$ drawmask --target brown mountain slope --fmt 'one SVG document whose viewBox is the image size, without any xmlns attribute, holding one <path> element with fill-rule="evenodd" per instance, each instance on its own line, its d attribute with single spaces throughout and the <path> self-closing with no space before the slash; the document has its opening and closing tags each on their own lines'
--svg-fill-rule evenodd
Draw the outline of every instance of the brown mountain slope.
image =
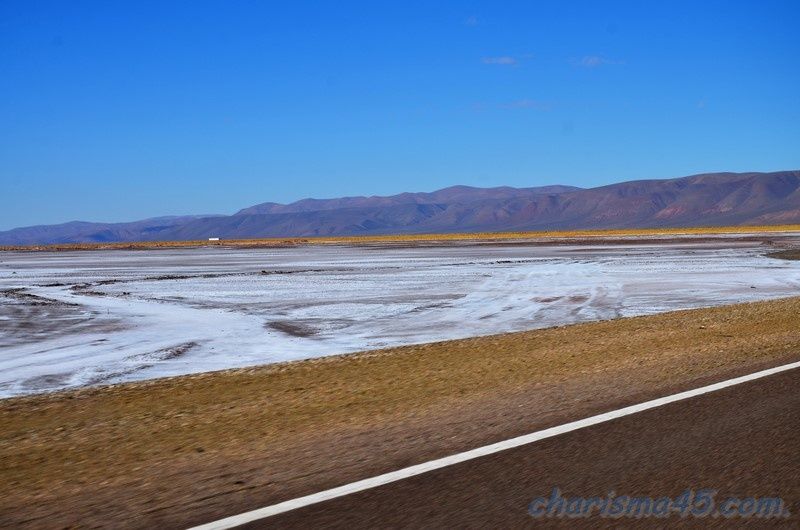
<svg viewBox="0 0 800 530">
<path fill-rule="evenodd" d="M 631 181 L 588 189 L 560 186 L 536 188 L 479 188 L 456 186 L 430 193 L 406 193 L 385 197 L 348 197 L 336 199 L 306 199 L 287 205 L 264 203 L 243 210 L 231 216 L 185 218 L 155 229 L 130 223 L 111 225 L 84 224 L 18 229 L 0 233 L 0 244 L 34 244 L 60 242 L 191 240 L 210 237 L 237 238 L 458 232 L 620 228 L 635 228 L 783 224 L 800 223 L 800 170 L 768 173 L 711 173 L 673 179 Z"/>
</svg>

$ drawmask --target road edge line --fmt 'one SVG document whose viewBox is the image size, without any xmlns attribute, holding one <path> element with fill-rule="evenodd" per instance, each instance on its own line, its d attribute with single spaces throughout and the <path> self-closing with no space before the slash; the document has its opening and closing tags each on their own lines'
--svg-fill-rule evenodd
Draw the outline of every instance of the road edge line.
<svg viewBox="0 0 800 530">
<path fill-rule="evenodd" d="M 690 390 L 644 402 L 516 437 L 452 455 L 422 463 L 312 494 L 300 497 L 196 526 L 188 530 L 225 530 L 290 511 L 394 482 L 467 461 L 486 456 L 587 427 L 726 388 L 800 367 L 800 361 L 798 361 Z"/>
</svg>

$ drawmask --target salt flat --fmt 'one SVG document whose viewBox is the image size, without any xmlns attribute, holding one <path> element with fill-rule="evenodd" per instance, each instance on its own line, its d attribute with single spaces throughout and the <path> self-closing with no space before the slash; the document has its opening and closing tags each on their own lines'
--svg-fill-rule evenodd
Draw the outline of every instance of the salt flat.
<svg viewBox="0 0 800 530">
<path fill-rule="evenodd" d="M 676 244 L 646 244 L 611 246 L 457 245 L 428 247 L 344 246 L 255 249 L 198 248 L 194 249 L 33 253 L 9 252 L 0 255 L 0 397 L 82 386 L 113 383 L 308 358 L 399 345 L 531 329 L 588 321 L 796 295 L 800 292 L 800 263 L 765 258 L 766 248 L 757 242 L 723 241 L 703 243 L 687 241 Z"/>
</svg>

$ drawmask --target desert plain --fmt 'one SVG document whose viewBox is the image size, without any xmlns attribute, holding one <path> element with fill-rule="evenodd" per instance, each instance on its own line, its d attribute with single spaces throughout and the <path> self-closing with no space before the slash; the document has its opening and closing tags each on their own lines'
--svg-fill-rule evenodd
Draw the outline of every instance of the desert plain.
<svg viewBox="0 0 800 530">
<path fill-rule="evenodd" d="M 146 251 L 10 252 L 2 254 L 3 315 L 0 354 L 5 399 L 0 400 L 2 483 L 0 525 L 29 527 L 114 525 L 180 527 L 204 522 L 622 406 L 799 359 L 800 340 L 800 262 L 790 260 L 796 234 L 760 234 L 581 242 L 384 245 L 233 249 L 219 247 Z M 788 481 L 785 498 L 800 498 L 795 481 Z"/>
</svg>

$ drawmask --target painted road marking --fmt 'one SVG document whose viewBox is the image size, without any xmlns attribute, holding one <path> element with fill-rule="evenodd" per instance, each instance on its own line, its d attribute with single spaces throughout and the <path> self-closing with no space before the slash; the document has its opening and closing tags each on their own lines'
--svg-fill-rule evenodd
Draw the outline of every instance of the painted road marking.
<svg viewBox="0 0 800 530">
<path fill-rule="evenodd" d="M 538 431 L 457 454 L 408 467 L 327 490 L 225 518 L 195 527 L 189 530 L 220 530 L 232 528 L 268 517 L 387 484 L 474 459 L 532 443 L 541 440 L 672 403 L 712 392 L 800 367 L 800 361 L 798 361 L 691 390 L 637 404 L 554 427 Z"/>
</svg>

